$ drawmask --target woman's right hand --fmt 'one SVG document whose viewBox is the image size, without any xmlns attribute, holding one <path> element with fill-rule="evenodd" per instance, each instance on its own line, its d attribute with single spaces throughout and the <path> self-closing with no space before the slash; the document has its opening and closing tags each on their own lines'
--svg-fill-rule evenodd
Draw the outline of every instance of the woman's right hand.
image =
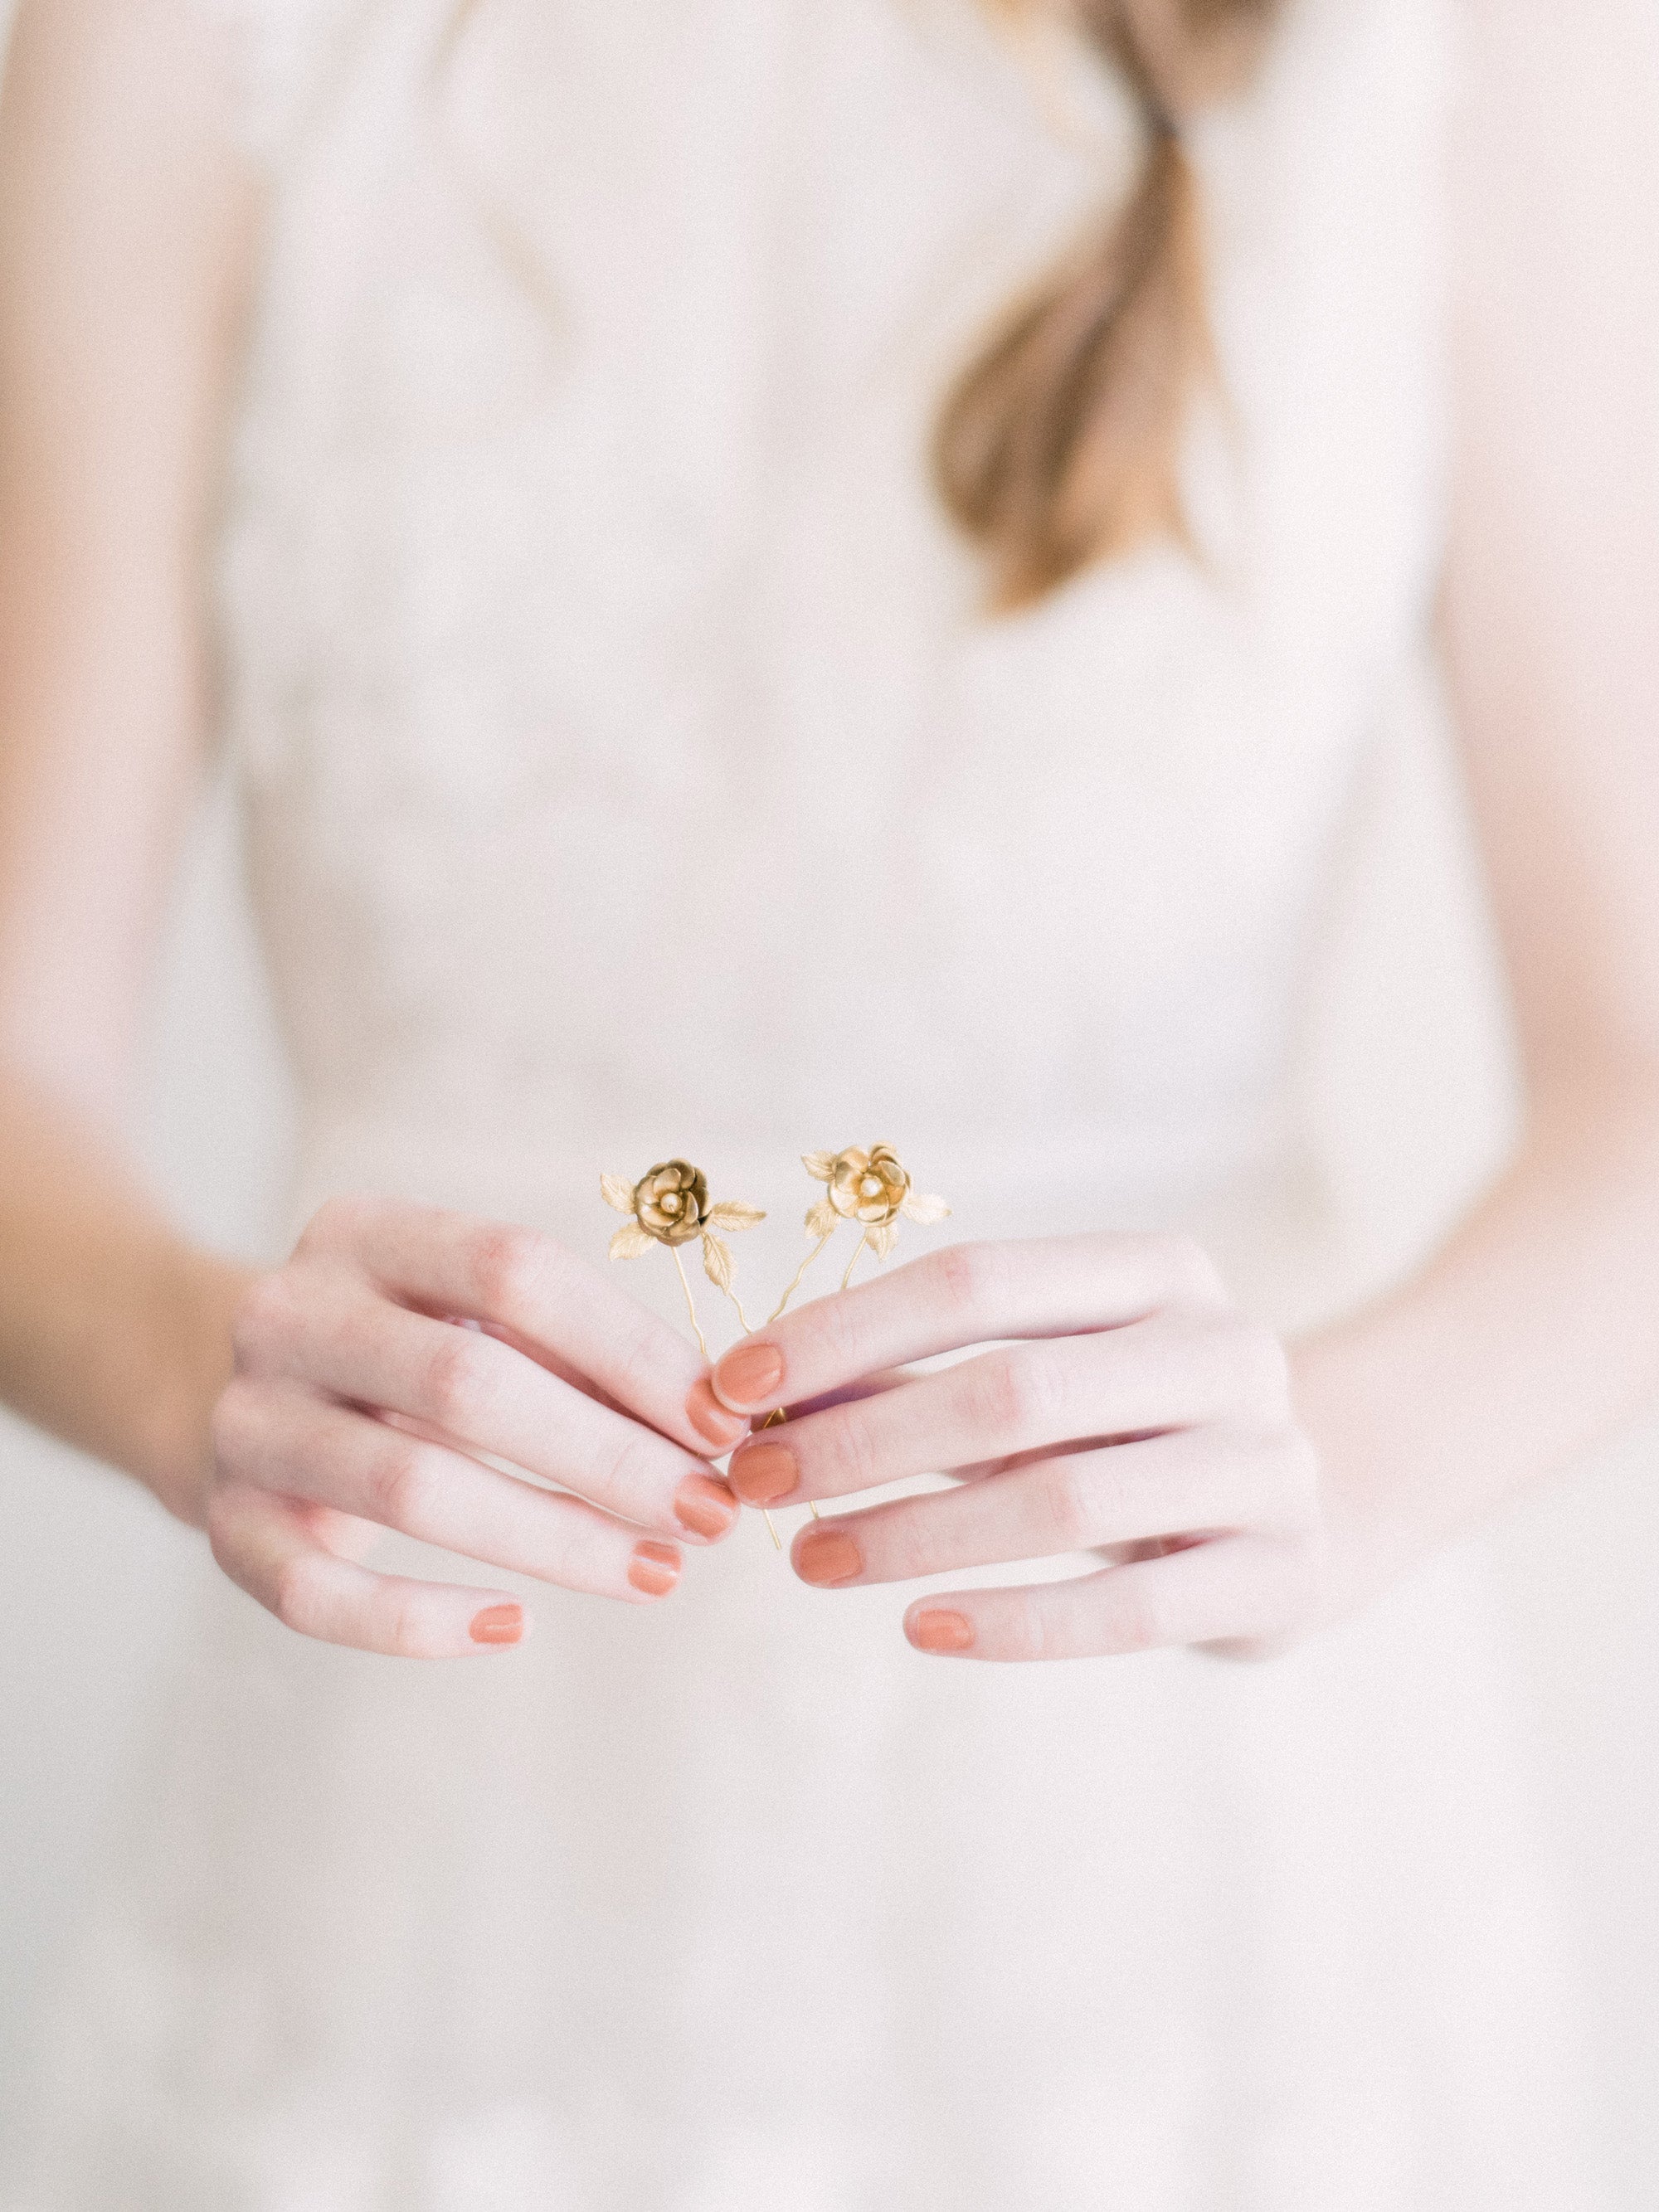
<svg viewBox="0 0 1659 2212">
<path fill-rule="evenodd" d="M 511 1595 L 374 1572 L 357 1562 L 379 1528 L 392 1528 L 483 1563 L 586 1592 L 647 1603 L 670 1594 L 681 1572 L 680 1545 L 717 1542 L 737 1522 L 738 1503 L 704 1455 L 728 1449 L 748 1427 L 713 1400 L 697 1352 L 611 1279 L 537 1232 L 401 1202 L 332 1200 L 311 1221 L 286 1265 L 254 1280 L 235 1315 L 234 1376 L 216 1406 L 206 1524 L 216 1559 L 242 1588 L 300 1633 L 381 1653 L 430 1657 L 464 1656 L 520 1641 L 524 1609 Z M 486 1463 L 485 1454 L 561 1486 L 556 1492 Z"/>
</svg>

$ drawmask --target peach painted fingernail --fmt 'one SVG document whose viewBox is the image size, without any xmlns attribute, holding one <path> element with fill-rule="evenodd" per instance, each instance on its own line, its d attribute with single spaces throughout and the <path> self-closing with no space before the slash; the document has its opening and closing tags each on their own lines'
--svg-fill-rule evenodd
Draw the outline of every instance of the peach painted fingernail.
<svg viewBox="0 0 1659 2212">
<path fill-rule="evenodd" d="M 726 1534 L 735 1522 L 738 1512 L 737 1502 L 726 1485 L 709 1476 L 696 1475 L 688 1478 L 680 1486 L 672 1503 L 676 1516 L 689 1531 L 710 1541 Z"/>
<path fill-rule="evenodd" d="M 914 1646 L 927 1653 L 958 1653 L 970 1648 L 974 1641 L 974 1631 L 969 1620 L 960 1613 L 942 1610 L 927 1610 L 918 1613 L 908 1626 L 908 1635 Z"/>
<path fill-rule="evenodd" d="M 859 1547 L 847 1533 L 830 1528 L 817 1528 L 803 1536 L 798 1544 L 795 1560 L 796 1571 L 802 1579 L 815 1586 L 828 1586 L 852 1580 L 862 1571 L 864 1563 Z"/>
<path fill-rule="evenodd" d="M 634 1588 L 653 1598 L 664 1597 L 673 1590 L 680 1577 L 682 1563 L 680 1554 L 672 1544 L 645 1540 L 635 1546 L 628 1570 L 628 1579 Z"/>
<path fill-rule="evenodd" d="M 485 1607 L 474 1616 L 470 1626 L 471 1639 L 478 1644 L 498 1645 L 515 1645 L 522 1638 L 524 1627 L 524 1608 L 515 1602 Z"/>
<path fill-rule="evenodd" d="M 714 1389 L 728 1406 L 756 1406 L 775 1391 L 784 1374 L 784 1355 L 774 1346 L 763 1343 L 742 1344 L 726 1353 L 714 1369 Z"/>
<path fill-rule="evenodd" d="M 747 1504 L 768 1506 L 788 1496 L 798 1486 L 800 1474 L 793 1452 L 781 1444 L 763 1443 L 751 1444 L 734 1456 L 727 1471 L 732 1486 Z"/>
<path fill-rule="evenodd" d="M 746 1417 L 732 1412 L 717 1401 L 707 1378 L 695 1383 L 686 1401 L 687 1417 L 699 1435 L 719 1451 L 733 1445 L 749 1427 Z"/>
</svg>

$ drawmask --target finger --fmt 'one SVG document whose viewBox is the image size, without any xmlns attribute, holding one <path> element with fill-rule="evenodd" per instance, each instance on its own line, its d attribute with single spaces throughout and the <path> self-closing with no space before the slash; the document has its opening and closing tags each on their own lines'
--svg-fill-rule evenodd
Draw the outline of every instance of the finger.
<svg viewBox="0 0 1659 2212">
<path fill-rule="evenodd" d="M 810 1399 L 791 1402 L 786 1410 L 787 1418 L 793 1420 L 843 1404 L 858 1401 L 884 1393 L 916 1379 L 915 1370 L 896 1369 L 863 1376 Z"/>
<path fill-rule="evenodd" d="M 331 1553 L 310 1530 L 307 1509 L 250 1486 L 222 1485 L 216 1490 L 208 1520 L 214 1556 L 229 1577 L 291 1629 L 319 1640 L 390 1656 L 424 1658 L 469 1657 L 519 1644 L 529 1626 L 522 1605 L 510 1595 L 377 1573 Z"/>
<path fill-rule="evenodd" d="M 669 1595 L 678 1581 L 682 1562 L 678 1547 L 650 1537 L 575 1498 L 541 1489 L 451 1449 L 300 1390 L 231 1385 L 216 1413 L 216 1444 L 222 1462 L 239 1480 L 283 1496 L 333 1508 L 494 1566 L 592 1594 L 642 1602 Z"/>
<path fill-rule="evenodd" d="M 1272 1639 L 1294 1626 L 1309 1603 L 1309 1574 L 1302 1547 L 1282 1540 L 1252 1535 L 1225 1537 L 1159 1558 L 1071 1580 L 1033 1586 L 958 1592 L 921 1599 L 904 1615 L 904 1633 L 915 1649 L 933 1655 L 996 1661 L 1033 1661 L 1126 1655 L 1159 1648 Z"/>
<path fill-rule="evenodd" d="M 1174 1536 L 1211 1536 L 1242 1529 L 1290 1529 L 1307 1523 L 1312 1513 L 1311 1455 L 1285 1439 L 1207 1427 L 1140 1442 L 1043 1457 L 966 1486 L 885 1503 L 811 1525 L 793 1540 L 792 1562 L 803 1580 L 820 1587 L 888 1582 Z"/>
<path fill-rule="evenodd" d="M 571 1364 L 632 1413 L 694 1451 L 728 1449 L 744 1426 L 706 1394 L 698 1402 L 700 1423 L 687 1410 L 705 1362 L 680 1334 L 632 1297 L 617 1278 L 589 1265 L 551 1238 L 528 1229 L 392 1200 L 336 1200 L 319 1212 L 301 1244 L 350 1260 L 392 1296 L 435 1314 L 465 1316 L 495 1325 Z"/>
<path fill-rule="evenodd" d="M 805 1304 L 727 1352 L 712 1371 L 713 1389 L 724 1406 L 750 1415 L 790 1400 L 810 1399 L 865 1374 L 978 1343 L 1012 1339 L 1066 1336 L 1132 1323 L 1169 1304 L 1217 1305 L 1224 1299 L 1218 1279 L 1201 1249 L 1184 1238 L 1094 1235 L 947 1246 L 863 1285 Z"/>
<path fill-rule="evenodd" d="M 1273 1340 L 1227 1316 L 1158 1316 L 1110 1332 L 1012 1346 L 916 1379 L 894 1390 L 835 1407 L 754 1437 L 732 1456 L 727 1480 L 745 1503 L 763 1506 L 846 1494 L 914 1477 L 1081 1440 L 1104 1440 L 1274 1410 L 1274 1389 L 1283 1389 L 1283 1355 Z"/>
<path fill-rule="evenodd" d="M 578 1391 L 489 1334 L 443 1322 L 391 1303 L 343 1271 L 295 1281 L 287 1274 L 270 1277 L 254 1294 L 262 1299 L 258 1341 L 266 1368 L 351 1401 L 404 1414 L 466 1450 L 492 1454 L 568 1488 L 630 1522 L 697 1543 L 718 1540 L 736 1522 L 737 1503 L 705 1462 L 643 1424 Z"/>
</svg>

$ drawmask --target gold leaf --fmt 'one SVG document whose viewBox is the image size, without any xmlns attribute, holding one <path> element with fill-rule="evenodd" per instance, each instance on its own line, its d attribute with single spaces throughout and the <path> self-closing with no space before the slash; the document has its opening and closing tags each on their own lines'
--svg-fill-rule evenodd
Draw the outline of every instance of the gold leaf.
<svg viewBox="0 0 1659 2212">
<path fill-rule="evenodd" d="M 734 1262 L 730 1249 L 718 1236 L 706 1232 L 702 1239 L 705 1272 L 708 1278 L 722 1292 L 730 1294 L 734 1282 Z"/>
<path fill-rule="evenodd" d="M 834 1152 L 819 1151 L 802 1156 L 802 1164 L 816 1180 L 827 1182 L 830 1180 L 837 1155 Z"/>
<path fill-rule="evenodd" d="M 635 1210 L 634 1186 L 623 1178 L 614 1175 L 602 1174 L 600 1180 L 602 1194 L 605 1202 L 618 1212 L 632 1215 Z"/>
<path fill-rule="evenodd" d="M 951 1210 L 942 1198 L 933 1195 L 908 1193 L 902 1201 L 901 1210 L 907 1218 L 924 1225 L 931 1225 L 948 1218 Z"/>
<path fill-rule="evenodd" d="M 834 1231 L 839 1218 L 829 1199 L 825 1197 L 809 1210 L 805 1217 L 805 1227 L 809 1235 L 821 1238 L 831 1235 Z"/>
<path fill-rule="evenodd" d="M 887 1221 L 866 1231 L 866 1242 L 879 1261 L 884 1261 L 892 1250 L 896 1240 L 897 1231 L 895 1224 Z"/>
<path fill-rule="evenodd" d="M 641 1255 L 651 1249 L 654 1240 L 634 1222 L 618 1228 L 610 1243 L 609 1255 L 613 1261 Z"/>
<path fill-rule="evenodd" d="M 742 1231 L 757 1224 L 766 1218 L 763 1210 L 743 1201 L 723 1201 L 713 1206 L 707 1218 L 714 1227 L 732 1232 Z"/>
</svg>

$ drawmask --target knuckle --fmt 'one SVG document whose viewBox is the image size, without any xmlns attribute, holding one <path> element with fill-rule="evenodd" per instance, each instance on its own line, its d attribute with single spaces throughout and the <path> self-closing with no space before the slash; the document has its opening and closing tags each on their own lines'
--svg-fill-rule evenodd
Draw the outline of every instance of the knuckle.
<svg viewBox="0 0 1659 2212">
<path fill-rule="evenodd" d="M 836 1490 L 856 1492 L 878 1486 L 883 1479 L 878 1464 L 878 1449 L 868 1415 L 861 1404 L 855 1403 L 841 1408 L 825 1420 L 820 1432 L 825 1459 L 833 1469 Z"/>
<path fill-rule="evenodd" d="M 290 1279 L 284 1269 L 258 1276 L 242 1294 L 232 1318 L 233 1352 L 238 1369 L 255 1366 L 276 1354 L 291 1336 L 296 1316 L 297 1302 Z"/>
<path fill-rule="evenodd" d="M 879 1558 L 884 1579 L 911 1580 L 940 1573 L 963 1563 L 949 1513 L 941 1519 L 927 1510 L 930 1500 L 904 1501 L 892 1508 L 876 1508 L 868 1524 L 872 1551 Z"/>
<path fill-rule="evenodd" d="M 819 1371 L 839 1376 L 860 1373 L 866 1363 L 865 1330 L 860 1318 L 861 1301 L 851 1297 L 817 1300 L 801 1312 L 802 1333 L 809 1340 L 816 1330 L 815 1358 L 810 1363 Z"/>
<path fill-rule="evenodd" d="M 1095 1493 L 1080 1456 L 1074 1455 L 1056 1459 L 1039 1472 L 1036 1492 L 1045 1534 L 1061 1552 L 1085 1548 L 1093 1540 Z"/>
<path fill-rule="evenodd" d="M 933 1571 L 932 1551 L 920 1516 L 901 1513 L 890 1517 L 881 1532 L 884 1564 L 893 1577 L 901 1580 L 915 1579 Z"/>
<path fill-rule="evenodd" d="M 1158 1649 L 1166 1640 L 1161 1607 L 1146 1579 L 1132 1569 L 1121 1571 L 1121 1577 L 1112 1590 L 1107 1617 L 1108 1650 L 1115 1655 L 1128 1655 Z"/>
<path fill-rule="evenodd" d="M 521 1312 L 544 1283 L 556 1260 L 558 1247 L 537 1231 L 510 1224 L 492 1224 L 479 1231 L 472 1256 L 471 1271 L 477 1297 L 484 1313 L 504 1317 Z"/>
<path fill-rule="evenodd" d="M 484 1388 L 484 1340 L 471 1331 L 448 1328 L 427 1357 L 420 1387 L 422 1412 L 441 1426 L 453 1430 L 477 1411 Z"/>
<path fill-rule="evenodd" d="M 410 1657 L 422 1656 L 427 1647 L 422 1632 L 420 1603 L 412 1595 L 395 1587 L 386 1593 L 376 1607 L 374 1639 L 376 1648 L 391 1656 Z"/>
<path fill-rule="evenodd" d="M 1043 1662 L 1054 1655 L 1055 1646 L 1047 1608 L 1040 1600 L 1029 1595 L 1017 1606 L 1008 1608 L 998 1625 L 1000 1646 L 1006 1657 L 1017 1662 Z"/>
<path fill-rule="evenodd" d="M 1021 1347 L 1011 1352 L 992 1355 L 977 1364 L 980 1370 L 975 1378 L 975 1413 L 994 1437 L 1047 1441 L 1060 1434 L 1065 1396 L 1063 1376 L 1058 1363 L 1046 1346 Z"/>
<path fill-rule="evenodd" d="M 638 1502 L 649 1498 L 657 1518 L 671 1516 L 662 1461 L 653 1441 L 631 1422 L 623 1426 L 603 1456 L 598 1474 L 600 1493 L 614 1502 Z"/>
<path fill-rule="evenodd" d="M 925 1264 L 932 1272 L 941 1304 L 950 1311 L 965 1316 L 975 1315 L 994 1304 L 1004 1267 L 1003 1256 L 994 1243 L 981 1241 L 969 1241 L 945 1246 L 929 1256 Z"/>
<path fill-rule="evenodd" d="M 388 1429 L 385 1442 L 378 1447 L 366 1480 L 364 1504 L 368 1516 L 384 1525 L 398 1527 L 408 1533 L 416 1533 L 416 1524 L 422 1521 L 428 1494 L 427 1452 L 416 1440 Z"/>
<path fill-rule="evenodd" d="M 661 1383 L 667 1359 L 678 1352 L 683 1340 L 676 1337 L 665 1343 L 665 1326 L 648 1312 L 643 1310 L 618 1322 L 615 1340 L 614 1356 L 617 1377 L 627 1401 L 636 1406 L 648 1403 Z"/>
</svg>

